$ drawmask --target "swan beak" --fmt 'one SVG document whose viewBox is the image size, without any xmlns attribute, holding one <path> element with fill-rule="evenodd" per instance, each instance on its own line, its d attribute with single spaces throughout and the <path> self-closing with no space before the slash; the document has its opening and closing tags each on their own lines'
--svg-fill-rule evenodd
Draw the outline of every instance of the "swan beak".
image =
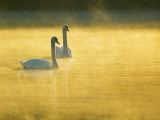
<svg viewBox="0 0 160 120">
<path fill-rule="evenodd" d="M 56 43 L 60 45 L 60 44 L 57 40 Z"/>
</svg>

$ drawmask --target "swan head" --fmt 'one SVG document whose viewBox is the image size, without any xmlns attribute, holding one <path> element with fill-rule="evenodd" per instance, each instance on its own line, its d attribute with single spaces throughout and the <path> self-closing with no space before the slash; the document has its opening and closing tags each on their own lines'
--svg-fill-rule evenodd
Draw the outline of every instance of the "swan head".
<svg viewBox="0 0 160 120">
<path fill-rule="evenodd" d="M 69 31 L 68 25 L 67 24 L 63 26 L 63 28 L 65 31 Z"/>
<path fill-rule="evenodd" d="M 55 42 L 58 44 L 61 44 L 58 42 L 58 38 L 54 36 L 51 38 L 51 41 L 52 43 Z"/>
</svg>

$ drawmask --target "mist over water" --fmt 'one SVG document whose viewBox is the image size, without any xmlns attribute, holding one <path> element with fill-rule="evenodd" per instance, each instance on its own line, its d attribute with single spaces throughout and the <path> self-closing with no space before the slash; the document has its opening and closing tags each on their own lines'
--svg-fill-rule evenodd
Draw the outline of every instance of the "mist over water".
<svg viewBox="0 0 160 120">
<path fill-rule="evenodd" d="M 160 96 L 160 83 L 160 61 L 159 49 L 160 43 L 160 24 L 159 22 L 160 16 L 157 11 L 105 11 L 91 11 L 48 11 L 44 12 L 40 11 L 34 12 L 1 12 L 0 15 L 0 74 L 0 120 L 126 120 L 159 120 Z M 62 26 L 68 23 L 70 31 L 68 34 L 68 44 L 71 49 L 73 54 L 73 58 L 58 58 L 57 61 L 60 69 L 30 70 L 23 69 L 17 60 L 26 60 L 34 58 L 39 58 L 51 60 L 51 55 L 50 40 L 52 36 L 57 36 L 62 47 L 63 42 L 62 33 Z"/>
<path fill-rule="evenodd" d="M 105 11 L 92 9 L 88 11 L 37 11 L 10 12 L 0 12 L 0 28 L 12 28 L 23 27 L 27 28 L 34 27 L 58 27 L 62 26 L 66 24 L 73 26 L 90 27 L 88 26 L 95 27 L 99 26 L 108 27 L 122 27 L 126 26 L 131 27 L 160 27 L 159 22 L 160 18 L 159 11 L 145 11 L 140 10 L 120 11 Z"/>
</svg>

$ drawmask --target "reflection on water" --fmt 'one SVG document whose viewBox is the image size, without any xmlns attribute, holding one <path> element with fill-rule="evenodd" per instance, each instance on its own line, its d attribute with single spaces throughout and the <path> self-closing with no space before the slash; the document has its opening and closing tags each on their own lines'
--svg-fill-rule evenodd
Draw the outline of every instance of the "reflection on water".
<svg viewBox="0 0 160 120">
<path fill-rule="evenodd" d="M 56 76 L 58 72 L 57 68 L 56 70 L 46 69 L 21 69 L 19 73 L 20 74 L 28 75 L 28 77 L 39 78 L 48 77 L 49 76 L 53 76 L 51 75 Z"/>
<path fill-rule="evenodd" d="M 71 67 L 72 66 L 73 58 L 65 58 L 63 59 L 59 59 L 59 63 L 61 63 L 63 67 L 62 68 L 62 91 L 63 95 L 68 95 L 68 85 L 67 81 L 68 77 L 68 71 L 69 67 Z"/>
<path fill-rule="evenodd" d="M 72 50 L 74 57 L 70 58 L 57 59 L 57 63 L 59 64 L 59 69 L 41 70 L 28 70 L 22 69 L 22 67 L 17 60 L 24 60 L 34 58 L 42 58 L 51 60 L 50 55 L 50 39 L 53 33 L 59 38 L 60 43 L 62 43 L 62 37 L 61 28 L 49 28 L 29 29 L 25 28 L 17 29 L 0 29 L 0 47 L 1 48 L 0 55 L 0 119 L 3 120 L 109 120 L 158 120 L 160 116 L 159 114 L 160 100 L 159 94 L 160 88 L 160 73 L 160 60 L 159 49 L 160 43 L 159 41 L 160 37 L 159 33 L 160 29 L 144 28 L 139 29 L 121 28 L 116 29 L 110 28 L 98 28 L 94 29 L 90 28 L 77 28 L 71 27 L 71 32 L 68 33 L 68 44 Z"/>
<path fill-rule="evenodd" d="M 50 89 L 51 96 L 57 97 L 56 96 L 56 77 L 58 73 L 58 69 L 21 69 L 19 73 L 19 77 L 21 77 L 21 75 L 28 76 L 26 77 L 30 78 L 34 80 L 37 80 L 37 78 L 42 78 L 46 79 L 44 78 L 48 78 L 51 80 L 47 82 L 51 83 L 50 84 L 51 91 Z"/>
</svg>

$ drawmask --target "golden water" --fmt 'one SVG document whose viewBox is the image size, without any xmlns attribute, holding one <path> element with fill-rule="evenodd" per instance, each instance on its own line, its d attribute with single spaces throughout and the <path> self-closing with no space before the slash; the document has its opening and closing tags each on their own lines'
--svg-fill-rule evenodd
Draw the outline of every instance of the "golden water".
<svg viewBox="0 0 160 120">
<path fill-rule="evenodd" d="M 42 58 L 51 60 L 50 55 L 50 39 L 53 35 L 58 37 L 62 46 L 62 37 L 61 28 L 39 28 L 1 29 L 0 32 L 0 108 L 0 120 L 158 120 L 160 117 L 160 60 L 160 29 L 144 28 L 116 28 L 82 28 L 70 27 L 70 31 L 68 34 L 68 42 L 73 54 L 73 58 L 57 59 L 59 65 L 59 69 L 47 70 L 23 70 L 21 65 L 16 60 L 25 60 L 33 58 Z"/>
</svg>

